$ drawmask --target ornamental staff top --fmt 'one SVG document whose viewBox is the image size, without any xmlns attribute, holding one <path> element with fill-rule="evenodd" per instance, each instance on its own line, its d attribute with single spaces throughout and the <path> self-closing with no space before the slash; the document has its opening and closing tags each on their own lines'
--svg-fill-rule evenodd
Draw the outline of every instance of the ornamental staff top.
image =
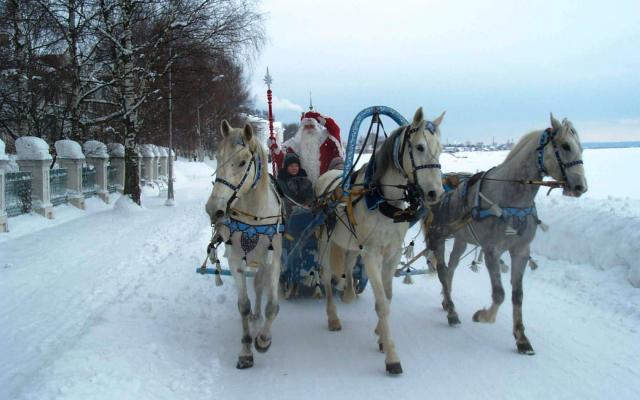
<svg viewBox="0 0 640 400">
<path fill-rule="evenodd" d="M 269 91 L 270 89 L 270 85 L 271 85 L 273 81 L 268 69 L 268 67 L 267 66 L 267 71 L 265 76 L 264 79 L 265 84 L 267 84 Z"/>
</svg>

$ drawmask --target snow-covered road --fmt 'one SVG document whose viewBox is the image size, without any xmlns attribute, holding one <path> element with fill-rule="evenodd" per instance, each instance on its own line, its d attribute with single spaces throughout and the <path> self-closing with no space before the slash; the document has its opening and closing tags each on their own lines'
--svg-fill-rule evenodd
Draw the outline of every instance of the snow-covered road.
<svg viewBox="0 0 640 400">
<path fill-rule="evenodd" d="M 273 330 L 273 345 L 267 354 L 255 354 L 255 367 L 241 372 L 234 367 L 240 345 L 240 325 L 232 280 L 226 277 L 224 287 L 214 287 L 213 278 L 196 275 L 193 269 L 201 263 L 210 233 L 203 207 L 210 190 L 210 169 L 202 164 L 178 163 L 178 202 L 176 208 L 163 207 L 161 198 L 145 197 L 145 210 L 107 209 L 45 229 L 0 242 L 0 360 L 0 399 L 117 399 L 364 398 L 537 399 L 541 398 L 632 399 L 640 398 L 640 289 L 630 286 L 622 269 L 611 270 L 538 257 L 539 270 L 527 272 L 525 282 L 524 319 L 528 335 L 538 354 L 532 357 L 517 355 L 511 331 L 511 305 L 507 299 L 494 325 L 479 325 L 470 320 L 474 311 L 489 304 L 490 288 L 486 272 L 472 273 L 463 260 L 454 287 L 454 297 L 463 324 L 451 329 L 440 307 L 440 286 L 435 276 L 416 277 L 414 285 L 404 285 L 396 279 L 392 308 L 391 327 L 405 372 L 400 378 L 385 377 L 383 357 L 378 351 L 373 330 L 376 321 L 370 289 L 350 305 L 337 303 L 344 330 L 338 332 L 327 331 L 323 300 L 284 300 Z M 504 289 L 509 290 L 508 277 L 503 276 Z"/>
</svg>

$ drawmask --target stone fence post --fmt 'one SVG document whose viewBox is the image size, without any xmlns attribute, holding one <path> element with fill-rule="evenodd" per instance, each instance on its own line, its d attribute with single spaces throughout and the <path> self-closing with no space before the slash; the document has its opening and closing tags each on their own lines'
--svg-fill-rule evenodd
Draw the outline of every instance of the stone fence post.
<svg viewBox="0 0 640 400">
<path fill-rule="evenodd" d="M 159 176 L 160 178 L 164 178 L 166 180 L 168 176 L 168 151 L 167 149 L 163 147 L 159 147 L 158 149 L 160 154 L 159 159 Z"/>
<path fill-rule="evenodd" d="M 30 172 L 32 177 L 32 195 L 35 200 L 33 204 L 33 209 L 38 213 L 50 219 L 54 218 L 53 206 L 50 200 L 50 185 L 49 170 L 52 158 L 49 152 L 49 146 L 43 139 L 30 136 L 25 136 L 17 139 L 15 144 L 18 157 L 17 162 L 21 171 Z"/>
<path fill-rule="evenodd" d="M 155 156 L 153 150 L 153 145 L 145 144 L 141 146 L 142 161 L 144 164 L 144 176 L 141 178 L 148 182 L 153 181 L 153 164 L 155 160 Z"/>
<path fill-rule="evenodd" d="M 110 159 L 110 164 L 117 169 L 116 180 L 115 186 L 117 191 L 123 194 L 125 178 L 124 145 L 117 143 L 109 143 L 108 148 Z"/>
<path fill-rule="evenodd" d="M 105 203 L 109 203 L 109 195 L 107 186 L 108 184 L 108 173 L 109 157 L 106 145 L 100 141 L 90 140 L 83 144 L 84 153 L 88 164 L 94 166 L 96 173 L 96 183 L 98 187 L 97 194 Z"/>
<path fill-rule="evenodd" d="M 85 157 L 82 151 L 80 144 L 74 141 L 65 139 L 54 142 L 57 154 L 57 161 L 61 168 L 67 169 L 67 196 L 71 204 L 81 209 L 85 209 L 82 181 L 82 168 L 85 161 Z"/>
</svg>

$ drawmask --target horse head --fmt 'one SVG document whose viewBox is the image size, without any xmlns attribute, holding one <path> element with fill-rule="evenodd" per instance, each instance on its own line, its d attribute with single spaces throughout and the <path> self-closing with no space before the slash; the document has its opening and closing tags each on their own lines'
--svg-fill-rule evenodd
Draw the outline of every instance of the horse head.
<svg viewBox="0 0 640 400">
<path fill-rule="evenodd" d="M 217 153 L 217 163 L 216 177 L 212 192 L 206 204 L 206 211 L 210 217 L 213 225 L 227 216 L 231 207 L 235 200 L 241 197 L 254 187 L 260 178 L 262 165 L 259 153 L 259 145 L 256 140 L 251 125 L 245 124 L 244 128 L 232 128 L 227 121 L 223 120 L 221 124 L 221 131 L 223 139 Z"/>
<path fill-rule="evenodd" d="M 588 187 L 582 158 L 583 148 L 579 137 L 571 122 L 565 118 L 561 123 L 551 114 L 550 118 L 551 122 L 551 129 L 547 131 L 548 138 L 540 144 L 542 151 L 541 170 L 555 179 L 565 183 L 563 194 L 568 196 L 579 197 L 587 191 Z"/>
<path fill-rule="evenodd" d="M 440 125 L 444 117 L 444 112 L 433 121 L 425 120 L 422 107 L 416 110 L 412 122 L 404 131 L 402 148 L 400 155 L 402 167 L 410 183 L 419 187 L 424 195 L 425 203 L 432 204 L 437 202 L 443 193 L 441 167 L 439 161 L 442 148 L 441 141 Z"/>
</svg>

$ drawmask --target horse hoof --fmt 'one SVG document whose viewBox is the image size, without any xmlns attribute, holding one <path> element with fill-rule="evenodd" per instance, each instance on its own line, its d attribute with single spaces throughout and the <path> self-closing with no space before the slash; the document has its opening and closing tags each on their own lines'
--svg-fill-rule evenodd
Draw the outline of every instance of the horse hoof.
<svg viewBox="0 0 640 400">
<path fill-rule="evenodd" d="M 271 341 L 270 339 L 266 340 L 261 338 L 259 334 L 258 336 L 255 337 L 254 342 L 254 346 L 256 350 L 260 353 L 264 353 L 267 352 L 271 345 Z"/>
<path fill-rule="evenodd" d="M 452 316 L 447 316 L 449 326 L 453 326 L 461 324 L 461 322 L 457 314 Z"/>
<path fill-rule="evenodd" d="M 481 309 L 483 310 L 478 310 L 473 316 L 473 321 L 475 322 L 488 323 L 494 323 L 495 321 L 495 317 L 492 318 L 494 319 L 487 318 L 487 310 L 485 309 Z"/>
<path fill-rule="evenodd" d="M 476 311 L 473 316 L 472 319 L 474 322 L 481 322 L 480 317 L 480 315 L 483 310 L 478 310 L 480 311 Z"/>
<path fill-rule="evenodd" d="M 390 363 L 386 364 L 386 372 L 391 375 L 397 375 L 402 374 L 403 371 L 400 362 L 395 362 L 397 363 Z"/>
<path fill-rule="evenodd" d="M 250 356 L 239 356 L 238 361 L 236 367 L 238 369 L 245 369 L 250 368 L 252 367 L 254 362 L 253 359 L 253 355 L 248 355 Z"/>
<path fill-rule="evenodd" d="M 341 328 L 341 324 L 339 320 L 329 320 L 328 323 L 328 327 L 329 331 L 339 331 L 343 328 Z"/>
<path fill-rule="evenodd" d="M 530 343 L 526 342 L 524 343 L 517 343 L 517 349 L 519 354 L 528 355 L 535 355 L 535 352 L 532 347 Z"/>
</svg>

